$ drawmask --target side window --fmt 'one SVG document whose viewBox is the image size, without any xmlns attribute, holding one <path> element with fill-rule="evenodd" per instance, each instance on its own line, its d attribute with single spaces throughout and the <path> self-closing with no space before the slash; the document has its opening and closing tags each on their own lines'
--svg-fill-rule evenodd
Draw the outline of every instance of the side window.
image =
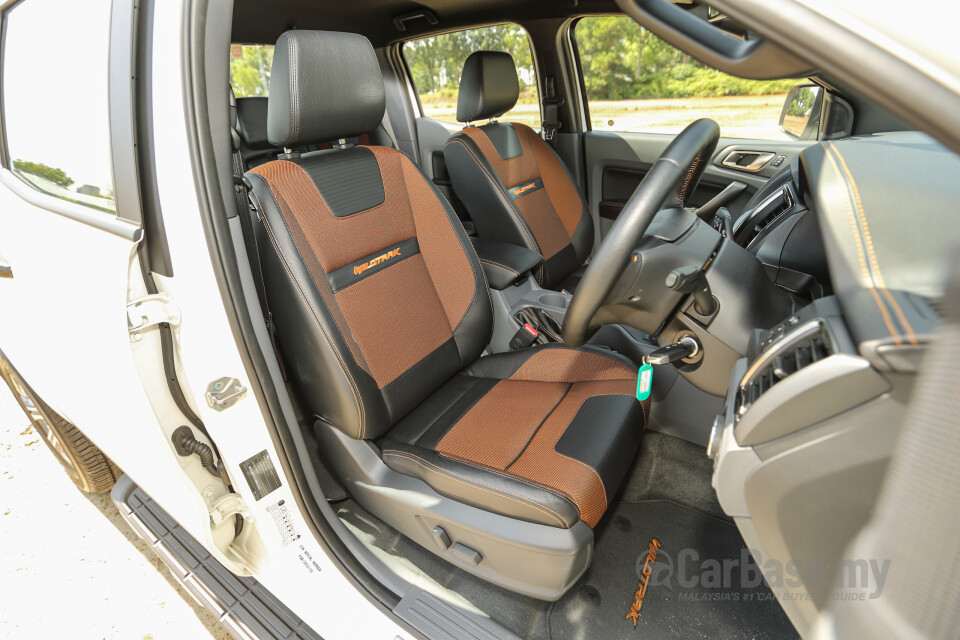
<svg viewBox="0 0 960 640">
<path fill-rule="evenodd" d="M 231 83 L 236 97 L 268 97 L 271 68 L 275 45 L 247 45 L 233 43 L 230 49 L 230 67 Z"/>
<path fill-rule="evenodd" d="M 529 37 L 523 28 L 515 24 L 505 24 L 460 31 L 404 42 L 402 52 L 410 71 L 425 117 L 457 125 L 456 110 L 460 78 L 464 62 L 471 52 L 482 50 L 504 51 L 511 54 L 517 67 L 520 84 L 520 97 L 516 106 L 501 119 L 524 124 L 539 129 L 541 119 L 536 78 Z"/>
<path fill-rule="evenodd" d="M 707 67 L 657 37 L 626 16 L 590 16 L 578 20 L 574 33 L 579 54 L 588 105 L 591 130 L 677 134 L 689 123 L 700 117 L 712 118 L 721 126 L 721 136 L 770 140 L 791 140 L 778 127 L 779 118 L 786 94 L 798 79 L 762 81 L 737 78 Z"/>
<path fill-rule="evenodd" d="M 6 167 L 34 188 L 61 199 L 110 213 L 116 213 L 113 186 L 108 88 L 111 0 L 25 0 L 7 11 L 3 17 L 5 28 L 2 77 L 3 123 L 7 154 Z"/>
</svg>

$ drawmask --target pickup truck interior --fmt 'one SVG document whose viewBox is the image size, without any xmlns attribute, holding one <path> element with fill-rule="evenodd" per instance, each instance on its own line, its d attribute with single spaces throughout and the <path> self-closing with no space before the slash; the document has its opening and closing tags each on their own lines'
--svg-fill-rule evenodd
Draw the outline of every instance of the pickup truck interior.
<svg viewBox="0 0 960 640">
<path fill-rule="evenodd" d="M 791 637 L 808 634 L 841 589 L 867 589 L 870 581 L 838 584 L 852 544 L 873 515 L 924 353 L 940 321 L 957 226 L 947 219 L 960 195 L 958 156 L 837 77 L 766 41 L 738 57 L 717 57 L 705 44 L 724 37 L 749 46 L 756 35 L 736 20 L 698 3 L 514 0 L 355 0 L 349 3 L 235 0 L 231 24 L 206 26 L 206 79 L 211 151 L 242 294 L 278 407 L 288 402 L 296 427 L 276 430 L 319 535 L 369 597 L 423 636 L 461 638 Z M 668 41 L 685 55 L 745 79 L 796 79 L 785 99 L 777 95 L 770 140 L 689 107 L 675 131 L 620 130 L 591 97 L 590 61 L 578 46 L 577 25 L 596 17 L 616 17 Z M 530 61 L 482 41 L 457 62 L 459 82 L 443 119 L 428 102 L 410 57 L 442 35 L 506 24 L 519 29 Z M 228 67 L 248 50 L 272 55 L 251 88 L 229 78 Z M 670 24 L 698 24 L 682 34 Z"/>
</svg>

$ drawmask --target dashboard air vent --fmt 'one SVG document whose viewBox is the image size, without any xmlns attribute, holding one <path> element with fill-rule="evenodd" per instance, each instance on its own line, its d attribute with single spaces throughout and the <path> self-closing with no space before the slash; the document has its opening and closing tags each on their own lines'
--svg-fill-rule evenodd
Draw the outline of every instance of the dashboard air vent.
<svg viewBox="0 0 960 640">
<path fill-rule="evenodd" d="M 814 320 L 792 329 L 773 339 L 748 368 L 740 383 L 737 401 L 737 417 L 742 416 L 756 400 L 777 383 L 803 368 L 828 357 L 835 352 L 832 339 L 822 320 Z"/>
</svg>

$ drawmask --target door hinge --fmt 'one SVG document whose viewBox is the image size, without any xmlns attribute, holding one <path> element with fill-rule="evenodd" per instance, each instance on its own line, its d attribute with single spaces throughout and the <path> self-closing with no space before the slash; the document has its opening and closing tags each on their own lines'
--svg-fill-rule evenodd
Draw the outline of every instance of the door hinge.
<svg viewBox="0 0 960 640">
<path fill-rule="evenodd" d="M 223 377 L 214 381 L 209 384 L 205 395 L 208 405 L 216 411 L 221 411 L 232 406 L 247 393 L 247 388 L 241 385 L 239 379 L 228 377 Z"/>
<path fill-rule="evenodd" d="M 136 341 L 140 340 L 145 329 L 164 323 L 174 326 L 178 326 L 181 320 L 180 311 L 172 297 L 164 293 L 158 293 L 145 296 L 128 302 L 127 309 L 128 329 L 131 336 L 131 340 Z"/>
</svg>

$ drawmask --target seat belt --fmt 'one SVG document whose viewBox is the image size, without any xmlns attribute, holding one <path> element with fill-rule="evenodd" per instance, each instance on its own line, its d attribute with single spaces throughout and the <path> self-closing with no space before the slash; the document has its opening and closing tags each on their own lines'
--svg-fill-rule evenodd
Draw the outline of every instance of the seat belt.
<svg viewBox="0 0 960 640">
<path fill-rule="evenodd" d="M 563 97 L 557 95 L 555 77 L 551 75 L 544 78 L 544 97 L 542 101 L 544 120 L 541 125 L 541 129 L 545 140 L 549 141 L 553 140 L 557 131 L 562 124 L 559 120 L 559 108 L 563 105 L 564 101 Z"/>
<path fill-rule="evenodd" d="M 242 157 L 237 150 L 233 155 L 233 165 L 235 189 L 238 212 L 244 244 L 253 276 L 254 283 L 262 313 L 266 323 L 269 336 L 285 380 L 287 376 L 285 367 L 276 344 L 274 324 L 266 296 L 262 270 L 255 231 L 252 220 L 253 215 L 260 216 L 250 196 L 251 184 L 244 174 Z"/>
</svg>

